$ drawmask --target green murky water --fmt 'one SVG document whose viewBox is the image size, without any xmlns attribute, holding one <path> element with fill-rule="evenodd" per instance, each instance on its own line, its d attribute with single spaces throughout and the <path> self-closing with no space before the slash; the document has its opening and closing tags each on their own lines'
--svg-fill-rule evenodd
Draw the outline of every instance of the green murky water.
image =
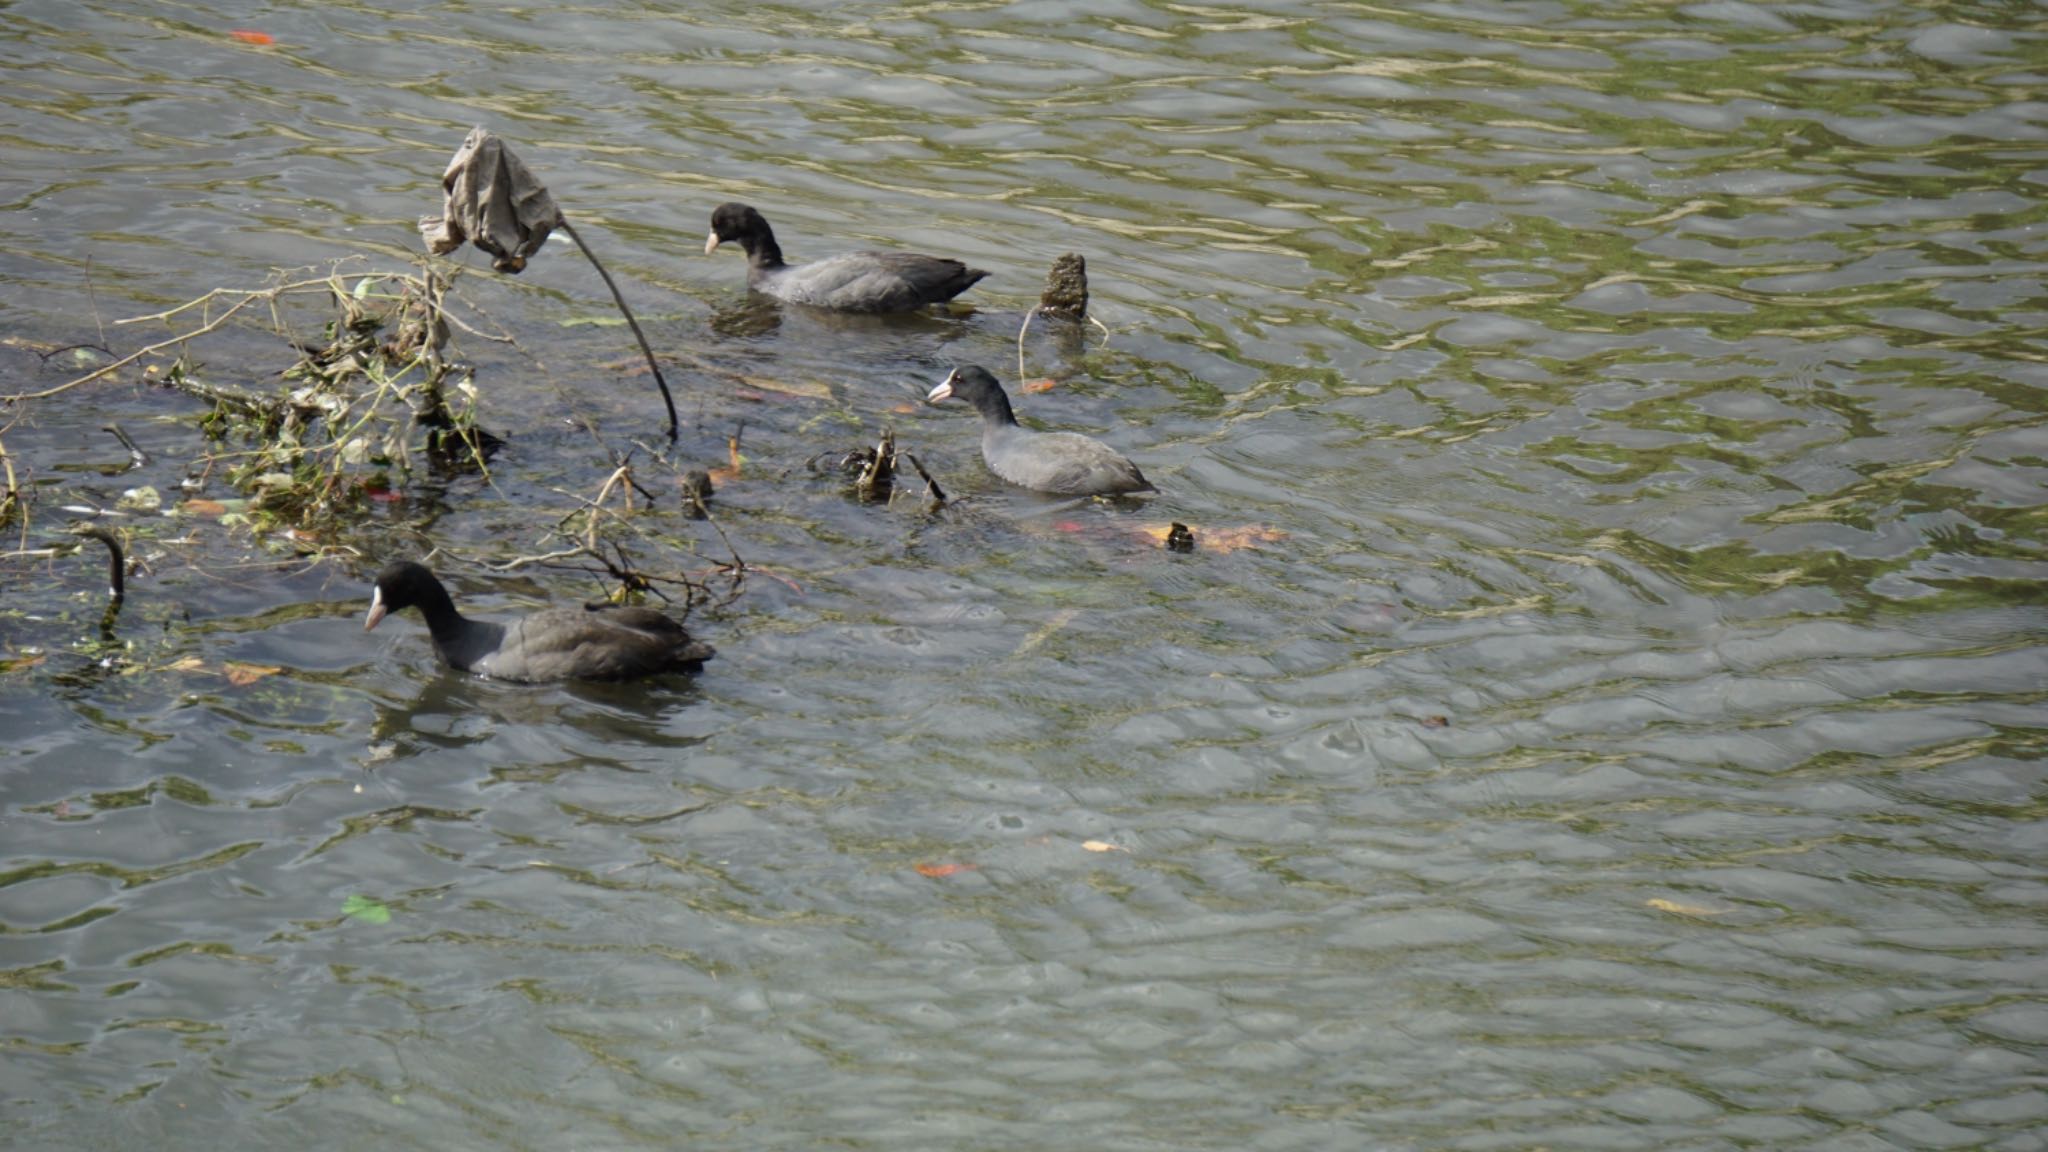
<svg viewBox="0 0 2048 1152">
<path fill-rule="evenodd" d="M 490 476 L 428 477 L 305 542 L 206 516 L 122 518 L 144 559 L 111 643 L 99 639 L 100 559 L 46 554 L 73 513 L 139 487 L 223 501 L 192 400 L 130 375 L 5 410 L 0 439 L 32 500 L 0 560 L 0 1141 L 23 1147 L 930 1148 L 2042 1148 L 2048 1068 L 2043 550 L 2048 118 L 2038 12 L 2015 5 L 1007 5 L 259 7 L 35 2 L 5 6 L 0 85 L 0 380 L 8 394 L 62 384 L 78 367 L 37 348 L 103 339 L 121 354 L 171 330 L 110 322 L 343 256 L 401 267 L 449 151 L 479 121 L 514 139 L 619 276 L 664 356 L 687 423 L 675 460 L 717 464 L 741 422 L 748 464 L 716 497 L 721 524 L 755 572 L 739 598 L 691 617 L 721 654 L 694 682 L 517 690 L 444 674 L 414 619 L 360 633 L 366 578 L 385 556 L 437 548 L 466 603 L 498 611 L 591 595 L 588 579 L 485 566 L 533 550 L 659 418 L 594 273 L 557 247 L 516 282 L 475 272 L 460 290 L 523 348 L 468 339 L 486 425 L 509 438 Z M 1113 441 L 1165 491 L 1145 509 L 1045 506 L 986 476 L 969 414 L 914 402 L 954 362 L 1016 374 L 1016 327 L 1055 254 L 1086 253 L 1106 342 L 1027 341 L 1028 418 Z M 796 259 L 871 246 L 948 252 L 992 271 L 956 317 L 859 324 L 747 305 L 739 260 L 699 254 L 712 205 L 757 204 Z M 888 427 L 961 501 L 863 504 L 804 464 Z M 291 355 L 253 326 L 197 346 L 213 377 L 261 387 Z M 727 548 L 668 499 L 643 521 L 681 556 Z M 1198 550 L 1169 555 L 1150 531 L 1192 523 Z M 151 455 L 132 471 L 110 418 Z"/>
</svg>

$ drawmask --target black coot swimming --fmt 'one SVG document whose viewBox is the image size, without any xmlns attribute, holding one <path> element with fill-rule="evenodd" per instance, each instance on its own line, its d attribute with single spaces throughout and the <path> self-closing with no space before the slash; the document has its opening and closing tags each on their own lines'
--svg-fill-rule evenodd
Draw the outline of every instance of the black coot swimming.
<svg viewBox="0 0 2048 1152">
<path fill-rule="evenodd" d="M 711 646 L 694 640 L 680 624 L 657 610 L 630 606 L 554 607 L 502 623 L 465 618 L 457 611 L 445 587 L 429 569 L 411 561 L 388 564 L 377 576 L 364 630 L 372 629 L 389 613 L 417 606 L 427 622 L 437 655 L 451 667 L 505 681 L 538 682 L 572 679 L 623 680 L 676 671 L 697 671 L 715 652 Z"/>
<path fill-rule="evenodd" d="M 990 469 L 1004 481 L 1037 491 L 1064 496 L 1112 495 L 1156 491 L 1132 462 L 1099 440 L 1071 432 L 1037 432 L 1018 425 L 1002 385 L 983 367 L 966 365 L 955 368 L 926 398 L 933 403 L 956 397 L 968 401 L 980 412 L 983 422 L 982 453 Z"/>
<path fill-rule="evenodd" d="M 953 259 L 913 253 L 855 252 L 797 266 L 788 266 L 767 222 L 752 206 L 727 202 L 714 210 L 705 249 L 708 255 L 722 243 L 737 241 L 749 257 L 748 285 L 754 290 L 787 302 L 847 312 L 872 313 L 909 312 L 954 298 L 988 274 Z"/>
</svg>

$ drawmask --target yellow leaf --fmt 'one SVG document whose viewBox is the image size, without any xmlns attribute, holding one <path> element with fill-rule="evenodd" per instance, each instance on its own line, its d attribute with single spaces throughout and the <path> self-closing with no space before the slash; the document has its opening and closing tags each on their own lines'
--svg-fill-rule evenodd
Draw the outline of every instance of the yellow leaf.
<svg viewBox="0 0 2048 1152">
<path fill-rule="evenodd" d="M 203 662 L 199 657 L 189 656 L 180 659 L 166 666 L 165 671 L 198 671 L 203 670 Z"/>
<path fill-rule="evenodd" d="M 1659 898 L 1653 898 L 1645 901 L 1649 907 L 1672 914 L 1696 917 L 1705 917 L 1724 914 L 1727 909 L 1711 909 L 1698 906 L 1683 904 Z"/>
<path fill-rule="evenodd" d="M 228 662 L 223 665 L 223 672 L 232 685 L 239 687 L 249 685 L 263 678 L 280 672 L 282 668 L 274 666 L 265 666 L 235 662 Z"/>
</svg>

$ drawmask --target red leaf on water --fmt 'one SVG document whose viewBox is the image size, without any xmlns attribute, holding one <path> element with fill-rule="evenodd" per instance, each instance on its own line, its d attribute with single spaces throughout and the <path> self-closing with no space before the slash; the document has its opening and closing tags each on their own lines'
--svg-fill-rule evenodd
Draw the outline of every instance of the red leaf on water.
<svg viewBox="0 0 2048 1152">
<path fill-rule="evenodd" d="M 261 31 L 238 29 L 230 31 L 229 35 L 234 39 L 248 44 L 262 46 L 269 46 L 275 43 L 274 37 Z"/>
<path fill-rule="evenodd" d="M 1039 378 L 1026 381 L 1021 386 L 1023 391 L 1027 393 L 1038 393 L 1048 391 L 1056 387 L 1056 382 L 1050 378 Z"/>
<path fill-rule="evenodd" d="M 916 871 L 921 875 L 931 878 L 944 878 L 961 872 L 974 870 L 975 866 L 969 863 L 947 863 L 943 864 L 921 863 L 916 866 Z"/>
<path fill-rule="evenodd" d="M 1071 533 L 1083 531 L 1083 525 L 1079 522 L 1068 520 L 1055 521 L 1054 526 L 1056 531 Z"/>
</svg>

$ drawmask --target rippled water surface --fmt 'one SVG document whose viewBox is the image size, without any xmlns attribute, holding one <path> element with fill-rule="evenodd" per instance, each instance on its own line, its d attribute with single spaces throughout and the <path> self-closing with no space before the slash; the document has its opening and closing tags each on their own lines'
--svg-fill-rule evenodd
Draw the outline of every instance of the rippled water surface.
<svg viewBox="0 0 2048 1152">
<path fill-rule="evenodd" d="M 0 392 L 43 390 L 76 375 L 79 341 L 129 352 L 176 329 L 111 322 L 337 258 L 403 268 L 447 157 L 476 122 L 512 139 L 616 273 L 667 361 L 686 424 L 675 460 L 720 464 L 740 423 L 747 463 L 714 499 L 730 547 L 662 490 L 644 522 L 700 566 L 739 552 L 756 570 L 736 599 L 690 617 L 720 653 L 700 678 L 631 686 L 511 688 L 439 670 L 416 615 L 361 633 L 366 578 L 385 557 L 431 550 L 467 605 L 502 612 L 596 594 L 587 577 L 485 566 L 536 551 L 613 467 L 604 449 L 658 436 L 655 401 L 595 274 L 562 245 L 514 281 L 470 264 L 459 291 L 521 347 L 458 336 L 503 449 L 490 476 L 424 477 L 313 540 L 201 516 L 119 518 L 143 559 L 111 646 L 98 639 L 100 561 L 50 552 L 73 512 L 203 472 L 202 405 L 135 372 L 5 409 L 0 434 L 30 513 L 6 525 L 0 589 L 0 1143 L 36 1148 L 2048 1149 L 2048 811 L 2044 811 L 2044 485 L 2048 485 L 2048 27 L 2029 4 L 1563 4 L 307 5 L 21 0 L 0 6 Z M 986 475 L 969 412 L 914 403 L 953 362 L 1017 377 L 1016 330 L 1052 257 L 1084 252 L 1107 340 L 1027 339 L 1028 418 L 1111 440 L 1164 490 L 1146 506 L 1048 506 Z M 881 246 L 953 253 L 993 272 L 952 316 L 853 322 L 747 304 L 738 256 L 700 254 L 710 207 L 732 198 L 761 206 L 796 259 Z M 888 427 L 962 500 L 928 515 L 913 492 L 868 505 L 804 464 Z M 291 354 L 253 322 L 193 346 L 211 377 L 265 388 Z M 1168 554 L 1153 534 L 1173 519 L 1195 526 L 1197 550 Z M 131 471 L 111 418 L 151 457 Z"/>
</svg>

